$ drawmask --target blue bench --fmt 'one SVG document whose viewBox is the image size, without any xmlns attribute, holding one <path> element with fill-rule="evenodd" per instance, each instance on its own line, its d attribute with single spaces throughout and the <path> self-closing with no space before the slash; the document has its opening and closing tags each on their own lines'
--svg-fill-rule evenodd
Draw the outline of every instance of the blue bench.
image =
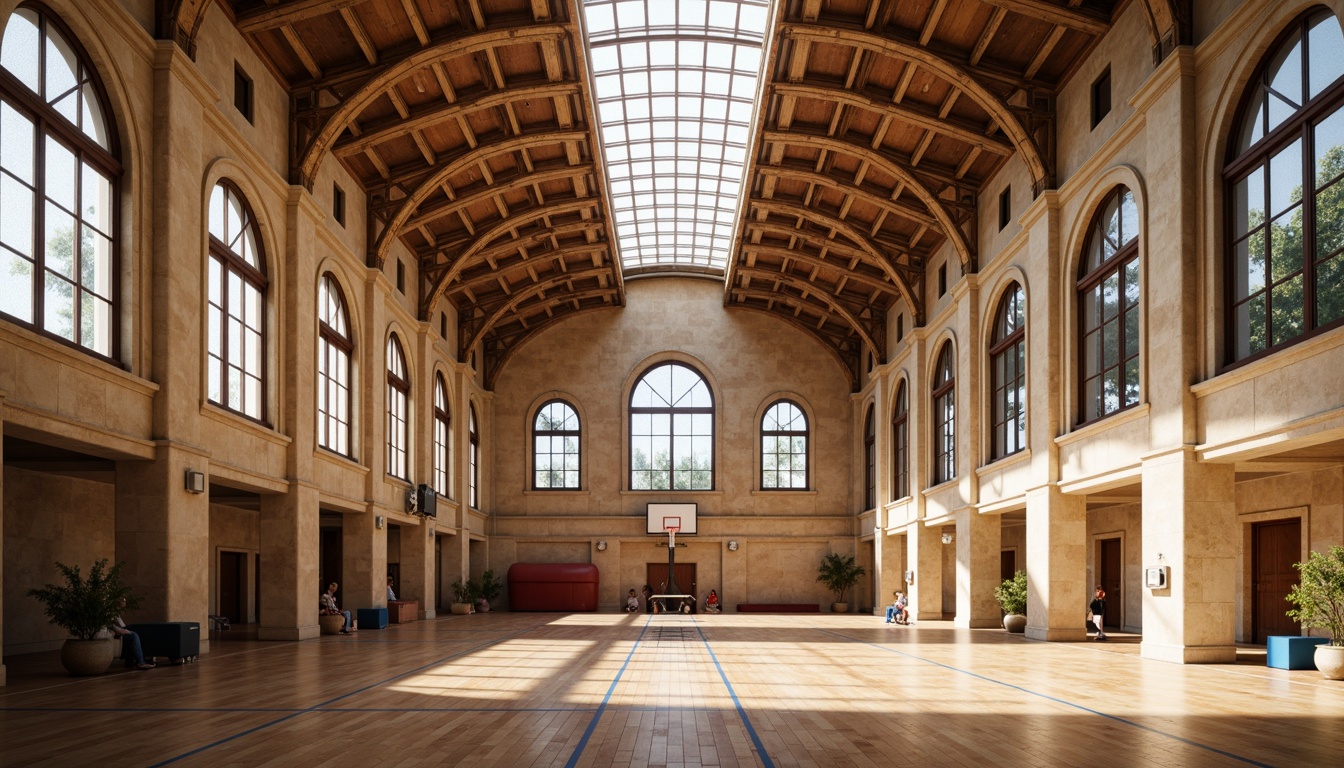
<svg viewBox="0 0 1344 768">
<path fill-rule="evenodd" d="M 1296 636 L 1268 636 L 1267 641 L 1267 666 L 1287 670 L 1297 670 L 1316 669 L 1314 658 L 1315 647 L 1329 642 L 1329 638 Z"/>
<path fill-rule="evenodd" d="M 359 629 L 385 629 L 388 625 L 388 609 L 381 607 L 379 608 L 358 608 L 356 617 Z"/>
</svg>

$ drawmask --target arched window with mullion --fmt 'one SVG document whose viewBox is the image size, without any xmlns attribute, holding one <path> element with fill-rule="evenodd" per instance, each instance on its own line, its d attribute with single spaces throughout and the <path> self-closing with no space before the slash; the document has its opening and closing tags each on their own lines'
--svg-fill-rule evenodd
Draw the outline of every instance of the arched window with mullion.
<svg viewBox="0 0 1344 768">
<path fill-rule="evenodd" d="M 408 480 L 409 412 L 410 382 L 405 359 L 401 346 L 395 335 L 389 335 L 387 346 L 387 474 Z"/>
<path fill-rule="evenodd" d="M 108 359 L 117 356 L 118 309 L 117 203 L 122 169 L 117 157 L 117 140 L 107 121 L 102 88 L 77 41 L 56 17 L 35 6 L 23 6 L 9 15 L 0 45 L 0 229 L 0 315 Z"/>
<path fill-rule="evenodd" d="M 533 422 L 534 449 L 533 456 L 533 490 L 576 490 L 580 488 L 581 477 L 580 454 L 581 427 L 578 415 L 571 405 L 562 400 L 551 400 L 540 407 Z"/>
<path fill-rule="evenodd" d="M 1140 303 L 1139 220 L 1137 206 L 1132 191 L 1120 185 L 1105 197 L 1092 224 L 1081 264 L 1079 282 L 1080 413 L 1082 422 L 1089 422 L 1138 404 L 1140 392 Z"/>
<path fill-rule="evenodd" d="M 899 383 L 894 406 L 893 426 L 893 498 L 900 499 L 910 495 L 909 472 L 909 438 L 908 395 L 905 380 Z"/>
<path fill-rule="evenodd" d="M 655 365 L 641 376 L 632 389 L 630 400 L 630 489 L 635 490 L 712 490 L 714 486 L 714 401 L 712 393 L 701 374 L 686 364 L 672 362 Z"/>
<path fill-rule="evenodd" d="M 353 459 L 351 444 L 351 377 L 353 345 L 343 293 L 331 274 L 325 274 L 320 282 L 318 301 L 319 323 L 318 352 L 318 446 Z"/>
<path fill-rule="evenodd" d="M 992 458 L 998 459 L 1021 451 L 1025 446 L 1026 429 L 1025 324 L 1025 297 L 1021 286 L 1013 283 L 1000 301 L 993 327 L 989 351 L 992 382 Z"/>
<path fill-rule="evenodd" d="M 956 477 L 956 414 L 955 391 L 955 367 L 952 342 L 946 342 L 939 353 L 931 396 L 933 408 L 933 480 L 936 485 L 951 480 Z"/>
<path fill-rule="evenodd" d="M 447 386 L 442 374 L 436 372 L 435 379 L 434 412 L 434 488 L 438 494 L 446 497 L 450 497 L 451 435 L 451 421 Z"/>
<path fill-rule="evenodd" d="M 809 464 L 809 428 L 806 414 L 798 404 L 790 400 L 780 400 L 770 406 L 763 417 L 761 429 L 761 488 L 767 490 L 805 490 L 810 487 Z"/>
<path fill-rule="evenodd" d="M 476 410 L 474 404 L 470 404 L 468 416 L 469 446 L 469 506 L 474 509 L 480 509 L 479 489 L 480 473 L 480 440 Z"/>
<path fill-rule="evenodd" d="M 230 182 L 222 180 L 214 187 L 209 201 L 208 296 L 208 397 L 212 402 L 259 421 L 264 418 L 265 376 L 265 304 L 267 281 L 259 234 L 254 214 L 239 190 Z"/>
<path fill-rule="evenodd" d="M 876 440 L 874 408 L 870 404 L 866 411 L 864 426 L 865 493 L 864 500 L 864 510 L 875 509 L 877 501 L 876 486 Z"/>
<path fill-rule="evenodd" d="M 1326 9 L 1301 17 L 1289 27 L 1253 80 L 1230 147 L 1225 176 L 1229 226 L 1227 273 L 1227 357 L 1230 363 L 1253 359 L 1344 322 L 1344 109 L 1344 36 L 1338 19 Z"/>
</svg>

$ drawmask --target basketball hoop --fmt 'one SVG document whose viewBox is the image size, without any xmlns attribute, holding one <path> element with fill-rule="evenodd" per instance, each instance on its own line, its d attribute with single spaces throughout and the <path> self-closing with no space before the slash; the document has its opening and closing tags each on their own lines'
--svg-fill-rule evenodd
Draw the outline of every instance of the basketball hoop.
<svg viewBox="0 0 1344 768">
<path fill-rule="evenodd" d="M 681 528 L 681 520 L 680 516 L 665 516 L 663 519 L 663 528 L 667 531 L 669 538 L 669 543 L 668 545 L 670 549 L 675 547 L 675 535 Z"/>
</svg>

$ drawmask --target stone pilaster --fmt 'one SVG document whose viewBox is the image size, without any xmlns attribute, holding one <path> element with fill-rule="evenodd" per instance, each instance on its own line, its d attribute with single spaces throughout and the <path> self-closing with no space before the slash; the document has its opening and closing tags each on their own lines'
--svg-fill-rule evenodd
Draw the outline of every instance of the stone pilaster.
<svg viewBox="0 0 1344 768">
<path fill-rule="evenodd" d="M 918 521 L 907 527 L 907 562 L 913 564 L 914 580 L 908 591 L 911 608 L 917 620 L 942 620 L 942 595 L 943 581 L 942 568 L 943 546 L 941 542 L 941 529 L 928 527 Z"/>
<path fill-rule="evenodd" d="M 297 640 L 314 638 L 320 634 L 317 621 L 319 596 L 326 586 L 319 582 L 318 554 L 320 547 L 318 491 L 309 484 L 292 483 L 288 493 L 262 496 L 259 518 L 261 551 L 261 610 L 258 638 L 264 640 Z"/>
<path fill-rule="evenodd" d="M 985 516 L 968 506 L 955 512 L 957 570 L 955 626 L 972 628 L 1001 626 L 1001 612 L 994 597 L 994 589 L 1000 582 L 1001 525 L 998 516 Z"/>
<path fill-rule="evenodd" d="M 342 568 L 343 580 L 339 588 L 342 607 L 353 611 L 359 608 L 382 607 L 386 605 L 387 542 L 386 529 L 378 530 L 375 525 L 375 513 L 347 513 L 342 516 L 343 525 L 342 548 Z"/>
<path fill-rule="evenodd" d="M 1086 565 L 1087 545 L 1086 518 L 1086 497 L 1063 494 L 1055 484 L 1034 488 L 1027 492 L 1026 520 L 1028 591 L 1028 625 L 1025 633 L 1032 639 L 1058 641 L 1078 641 L 1086 638 L 1085 613 L 1089 596 Z"/>
<path fill-rule="evenodd" d="M 419 618 L 431 618 L 435 617 L 435 538 L 430 533 L 434 524 L 432 519 L 425 519 L 420 526 L 402 525 L 400 541 L 401 591 L 397 596 L 404 600 L 416 600 L 420 602 Z"/>
</svg>

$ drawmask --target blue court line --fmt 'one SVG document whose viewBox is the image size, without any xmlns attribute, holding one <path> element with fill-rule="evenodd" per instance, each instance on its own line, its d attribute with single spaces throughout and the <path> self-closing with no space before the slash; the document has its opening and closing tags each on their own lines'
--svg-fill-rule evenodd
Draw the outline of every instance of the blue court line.
<svg viewBox="0 0 1344 768">
<path fill-rule="evenodd" d="M 497 643 L 504 641 L 533 630 L 538 627 L 530 627 L 484 642 L 413 669 L 349 692 L 307 708 L 245 730 L 203 746 L 152 765 L 150 768 L 156 768 L 174 763 L 260 731 L 285 722 L 305 713 L 309 713 L 336 702 L 416 673 Z"/>
<path fill-rule="evenodd" d="M 615 689 L 652 621 L 652 614 L 646 620 L 646 621 L 622 665 L 609 687 L 607 692 L 585 731 L 566 764 L 566 768 L 574 768 L 597 726 Z"/>
<path fill-rule="evenodd" d="M 774 765 L 747 714 L 725 672 L 713 651 L 697 620 L 691 619 L 721 678 L 752 741 L 765 768 L 774 768 Z"/>
<path fill-rule="evenodd" d="M 1079 704 L 973 672 L 868 641 L 856 639 L 831 630 L 819 630 L 825 633 L 833 635 L 855 643 L 867 645 L 1005 687 L 1127 725 L 1238 761 L 1262 768 L 1275 768 L 1272 764 L 1264 763 L 1233 753 L 1118 716 L 1096 710 Z"/>
</svg>

